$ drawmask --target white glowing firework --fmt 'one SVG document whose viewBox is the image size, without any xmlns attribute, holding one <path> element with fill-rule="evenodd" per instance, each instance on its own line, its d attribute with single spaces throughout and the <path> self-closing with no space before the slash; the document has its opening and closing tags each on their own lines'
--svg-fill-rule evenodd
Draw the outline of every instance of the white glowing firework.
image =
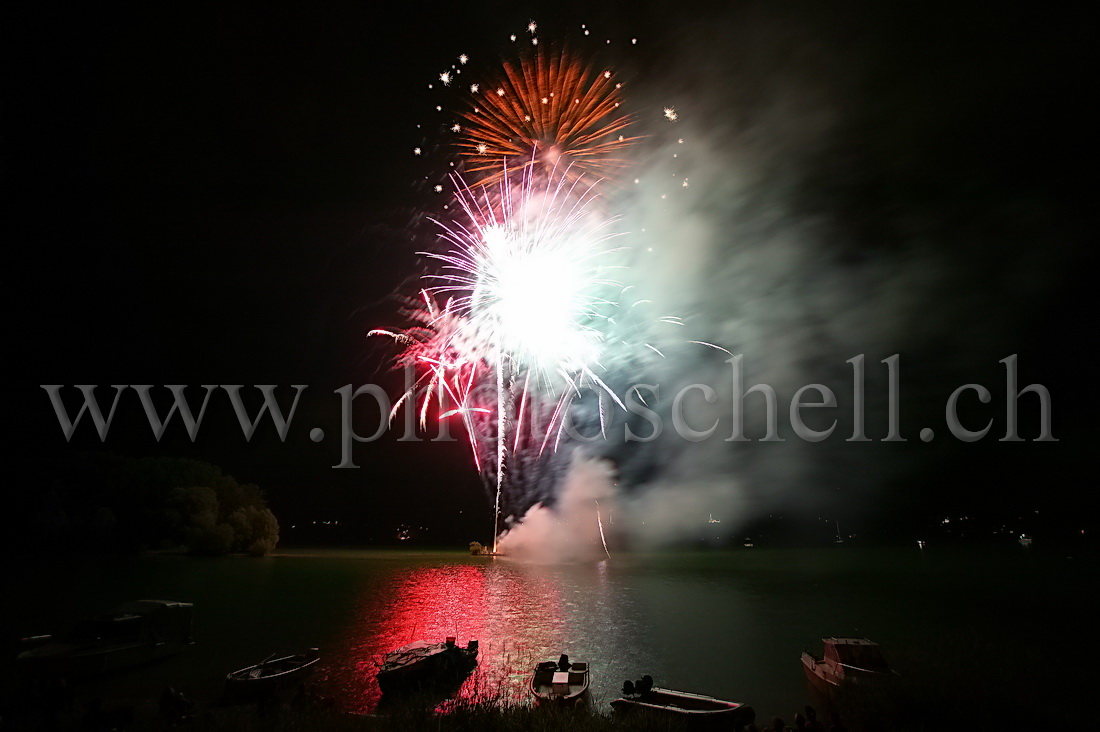
<svg viewBox="0 0 1100 732">
<path fill-rule="evenodd" d="M 550 382 L 559 376 L 573 385 L 578 377 L 598 378 L 593 369 L 598 359 L 608 307 L 615 305 L 621 285 L 612 277 L 617 269 L 612 221 L 601 214 L 594 184 L 560 174 L 537 184 L 534 177 L 526 173 L 515 186 L 506 174 L 498 186 L 473 190 L 456 177 L 457 200 L 466 220 L 439 224 L 450 249 L 425 255 L 443 263 L 443 272 L 429 276 L 432 291 L 455 299 L 455 311 L 470 319 L 487 348 L 505 355 L 513 370 L 534 371 L 539 378 Z"/>
<path fill-rule="evenodd" d="M 536 185 L 529 167 L 518 185 L 512 185 L 506 170 L 495 191 L 491 185 L 474 190 L 456 177 L 456 199 L 464 215 L 462 220 L 440 224 L 448 250 L 424 254 L 443 263 L 440 274 L 427 275 L 433 292 L 448 297 L 456 314 L 468 323 L 483 354 L 483 362 L 496 374 L 496 521 L 497 529 L 512 412 L 519 409 L 511 439 L 515 451 L 520 441 L 524 410 L 548 403 L 554 404 L 540 451 L 554 434 L 559 438 L 572 400 L 589 383 L 622 407 L 622 403 L 596 372 L 607 319 L 604 311 L 613 305 L 621 286 L 611 277 L 615 269 L 612 221 L 601 214 L 594 185 L 566 174 L 549 176 Z"/>
</svg>

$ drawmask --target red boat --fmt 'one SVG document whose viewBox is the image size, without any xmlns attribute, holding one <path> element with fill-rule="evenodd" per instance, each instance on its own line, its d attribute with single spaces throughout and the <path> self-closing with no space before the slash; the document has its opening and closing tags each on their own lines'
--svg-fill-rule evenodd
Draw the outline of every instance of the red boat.
<svg viewBox="0 0 1100 732">
<path fill-rule="evenodd" d="M 893 678 L 896 674 L 890 668 L 881 651 L 879 644 L 865 638 L 844 638 L 828 637 L 822 639 L 824 646 L 823 656 L 818 657 L 808 652 L 803 652 L 801 658 L 804 670 L 808 680 L 815 686 L 825 691 L 843 686 L 859 684 L 864 685 L 880 682 Z"/>
</svg>

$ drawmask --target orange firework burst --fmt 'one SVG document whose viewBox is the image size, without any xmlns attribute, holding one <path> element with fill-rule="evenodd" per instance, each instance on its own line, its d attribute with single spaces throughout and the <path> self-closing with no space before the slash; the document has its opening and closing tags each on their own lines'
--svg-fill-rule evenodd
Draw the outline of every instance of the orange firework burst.
<svg viewBox="0 0 1100 732">
<path fill-rule="evenodd" d="M 600 178 L 612 178 L 629 164 L 621 155 L 624 149 L 639 138 L 623 134 L 632 121 L 631 115 L 620 112 L 620 85 L 610 71 L 591 68 L 565 54 L 536 54 L 532 59 L 504 65 L 504 76 L 498 83 L 471 86 L 471 108 L 463 114 L 466 123 L 460 126 L 460 148 L 465 159 L 467 174 L 477 174 L 479 185 L 500 180 L 505 162 L 510 170 L 519 171 L 529 166 L 570 171 L 569 176 L 576 177 L 583 173 Z"/>
</svg>

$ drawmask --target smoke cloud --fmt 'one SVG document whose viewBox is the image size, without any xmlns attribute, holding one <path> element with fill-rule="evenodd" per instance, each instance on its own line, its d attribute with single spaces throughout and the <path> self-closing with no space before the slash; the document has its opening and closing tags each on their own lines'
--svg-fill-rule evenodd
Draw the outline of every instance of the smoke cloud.
<svg viewBox="0 0 1100 732">
<path fill-rule="evenodd" d="M 665 45 L 670 51 L 631 92 L 642 96 L 644 144 L 636 146 L 639 182 L 628 194 L 627 239 L 635 254 L 629 277 L 656 314 L 682 315 L 685 326 L 651 338 L 666 357 L 613 370 L 607 380 L 621 390 L 635 383 L 660 384 L 660 396 L 650 403 L 667 428 L 651 443 L 626 443 L 621 435 L 624 421 L 643 435 L 650 429 L 618 411 L 601 450 L 621 475 L 623 520 L 616 528 L 647 545 L 705 537 L 710 516 L 721 518 L 725 530 L 772 511 L 861 513 L 898 501 L 893 489 L 917 490 L 909 476 L 962 454 L 947 435 L 926 446 L 916 436 L 926 424 L 942 430 L 944 403 L 955 386 L 982 381 L 995 391 L 1004 377 L 998 360 L 1034 344 L 1036 313 L 1046 310 L 1080 253 L 1079 236 L 1058 214 L 1061 204 L 1037 168 L 1032 179 L 1006 169 L 1000 159 L 1051 129 L 1035 112 L 1012 125 L 1033 124 L 1027 139 L 1004 131 L 1006 103 L 1058 71 L 1056 58 L 1026 78 L 1014 73 L 1029 59 L 1029 48 L 1011 44 L 993 28 L 974 35 L 868 9 L 859 28 L 817 10 L 766 11 L 750 3 L 708 20 Z M 758 394 L 746 398 L 748 443 L 730 443 L 733 384 L 726 354 L 690 343 L 703 340 L 744 356 L 744 387 L 766 382 L 778 395 L 780 433 L 786 442 L 764 443 L 764 402 Z M 831 439 L 811 445 L 792 436 L 786 412 L 796 389 L 816 382 L 835 391 L 839 405 L 818 423 L 838 422 Z M 575 462 L 561 487 L 557 517 L 545 507 L 526 515 L 532 536 L 552 535 L 574 511 L 593 513 L 576 496 L 608 498 L 606 481 L 586 481 L 584 463 Z M 718 393 L 715 405 L 688 400 L 687 413 L 696 426 L 720 425 L 711 439 L 690 443 L 670 428 L 672 396 L 690 384 L 708 384 Z M 900 354 L 902 431 L 907 443 L 882 443 L 887 431 L 887 369 L 880 361 Z M 854 427 L 852 358 L 865 354 L 866 442 L 846 442 Z M 594 424 L 597 409 L 589 399 L 574 406 L 575 422 Z M 958 34 L 970 41 L 946 48 L 935 39 Z M 676 106 L 677 122 L 661 118 L 666 106 Z"/>
<path fill-rule="evenodd" d="M 551 507 L 539 503 L 530 508 L 520 522 L 513 525 L 498 541 L 498 550 L 509 556 L 530 562 L 565 563 L 597 560 L 608 556 L 604 538 L 616 509 L 616 491 L 614 469 L 610 462 L 585 456 L 579 451 L 575 451 L 569 469 L 562 482 L 556 503 Z"/>
</svg>

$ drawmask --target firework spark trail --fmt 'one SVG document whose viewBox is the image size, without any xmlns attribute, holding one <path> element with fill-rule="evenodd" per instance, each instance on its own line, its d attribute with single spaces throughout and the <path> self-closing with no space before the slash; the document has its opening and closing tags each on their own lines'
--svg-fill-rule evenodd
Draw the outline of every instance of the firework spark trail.
<svg viewBox="0 0 1100 732">
<path fill-rule="evenodd" d="M 594 501 L 596 507 L 597 519 L 601 541 L 605 552 L 608 558 L 611 558 L 607 545 L 601 516 L 600 517 L 600 512 L 598 500 Z"/>
<path fill-rule="evenodd" d="M 469 397 L 484 367 L 473 333 L 468 323 L 454 313 L 453 302 L 448 301 L 442 309 L 426 290 L 421 292 L 421 301 L 410 299 L 405 304 L 404 313 L 416 324 L 403 330 L 375 329 L 368 332 L 368 336 L 387 336 L 404 347 L 395 359 L 397 368 L 410 368 L 420 372 L 415 382 L 395 402 L 389 414 L 391 423 L 401 407 L 407 404 L 409 409 L 418 409 L 415 403 L 417 392 L 422 394 L 419 410 L 419 421 L 422 429 L 426 426 L 429 407 L 434 401 L 438 401 L 441 419 L 460 414 L 469 437 L 476 468 L 482 470 L 475 441 L 477 433 L 472 420 L 472 413 L 488 411 L 469 405 Z M 449 398 L 456 408 L 444 412 L 445 398 Z"/>
<path fill-rule="evenodd" d="M 633 120 L 631 115 L 619 112 L 621 83 L 617 82 L 610 71 L 595 69 L 564 53 L 536 53 L 532 58 L 505 64 L 503 77 L 494 84 L 476 85 L 480 92 L 472 92 L 469 110 L 464 113 L 459 148 L 467 162 L 466 172 L 479 175 L 477 185 L 496 183 L 502 176 L 501 161 L 515 169 L 532 167 L 545 171 L 565 171 L 565 175 L 575 177 L 585 174 L 613 177 L 630 165 L 622 156 L 624 149 L 640 139 L 623 134 Z"/>
<path fill-rule="evenodd" d="M 497 541 L 499 534 L 499 518 L 506 456 L 507 406 L 504 385 L 504 365 L 505 361 L 503 352 L 498 349 L 497 360 L 497 441 L 496 490 L 494 505 L 494 531 L 492 551 L 495 555 L 497 551 Z"/>
</svg>

